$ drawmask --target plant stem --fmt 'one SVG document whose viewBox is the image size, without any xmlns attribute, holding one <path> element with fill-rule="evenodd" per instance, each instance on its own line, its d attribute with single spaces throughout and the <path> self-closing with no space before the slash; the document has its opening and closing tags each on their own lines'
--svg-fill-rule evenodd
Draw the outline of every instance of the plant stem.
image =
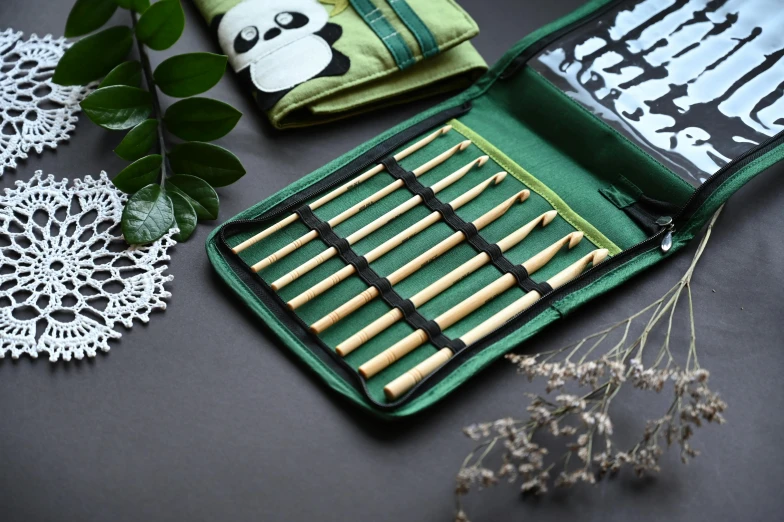
<svg viewBox="0 0 784 522">
<path fill-rule="evenodd" d="M 162 114 L 157 88 L 154 82 L 152 69 L 150 63 L 144 44 L 135 36 L 135 32 L 137 24 L 137 14 L 131 10 L 130 14 L 134 31 L 134 38 L 136 42 L 143 71 L 148 90 L 151 94 L 154 114 L 158 124 L 157 129 L 160 153 L 162 157 L 160 185 L 162 189 L 165 185 L 167 171 L 166 167 L 167 163 L 167 153 L 163 127 Z"/>
</svg>

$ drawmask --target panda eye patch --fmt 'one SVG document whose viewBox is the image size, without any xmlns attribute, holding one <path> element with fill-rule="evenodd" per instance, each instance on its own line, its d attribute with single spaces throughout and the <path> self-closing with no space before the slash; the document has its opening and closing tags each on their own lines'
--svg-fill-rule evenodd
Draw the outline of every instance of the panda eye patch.
<svg viewBox="0 0 784 522">
<path fill-rule="evenodd" d="M 234 49 L 237 54 L 245 53 L 255 46 L 259 39 L 258 29 L 254 26 L 247 26 L 236 36 L 234 43 Z"/>
<path fill-rule="evenodd" d="M 281 12 L 275 16 L 275 23 L 283 29 L 294 29 L 303 27 L 309 22 L 309 18 L 303 14 L 298 12 Z"/>
</svg>

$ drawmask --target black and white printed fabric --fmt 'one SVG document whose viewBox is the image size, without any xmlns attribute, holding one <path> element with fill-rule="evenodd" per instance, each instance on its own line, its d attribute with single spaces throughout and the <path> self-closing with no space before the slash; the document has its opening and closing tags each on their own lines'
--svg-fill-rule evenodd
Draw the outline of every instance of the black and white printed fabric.
<svg viewBox="0 0 784 522">
<path fill-rule="evenodd" d="M 784 0 L 630 0 L 555 42 L 530 62 L 534 68 L 571 97 L 637 143 L 658 160 L 696 186 L 732 159 L 755 145 L 784 130 Z"/>
</svg>

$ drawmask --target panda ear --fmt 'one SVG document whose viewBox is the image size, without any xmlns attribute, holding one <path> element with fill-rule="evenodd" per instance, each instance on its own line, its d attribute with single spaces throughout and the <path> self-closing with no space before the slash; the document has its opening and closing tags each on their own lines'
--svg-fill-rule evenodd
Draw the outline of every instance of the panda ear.
<svg viewBox="0 0 784 522">
<path fill-rule="evenodd" d="M 223 13 L 214 16 L 210 23 L 210 25 L 211 29 L 217 33 L 219 25 L 224 15 Z"/>
</svg>

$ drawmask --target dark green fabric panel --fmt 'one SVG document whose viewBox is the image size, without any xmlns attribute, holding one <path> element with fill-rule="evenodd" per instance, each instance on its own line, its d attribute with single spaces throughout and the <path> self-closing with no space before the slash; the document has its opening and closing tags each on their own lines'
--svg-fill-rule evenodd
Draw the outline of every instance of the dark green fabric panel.
<svg viewBox="0 0 784 522">
<path fill-rule="evenodd" d="M 595 227 L 572 209 L 557 193 L 515 162 L 493 144 L 460 121 L 453 120 L 453 124 L 456 130 L 468 138 L 508 173 L 516 178 L 532 191 L 544 198 L 559 215 L 577 229 L 583 232 L 587 238 L 597 247 L 607 249 L 612 256 L 623 250 L 603 234 Z"/>
<path fill-rule="evenodd" d="M 693 191 L 691 187 L 634 147 L 604 124 L 559 92 L 554 91 L 548 82 L 527 67 L 512 79 L 498 82 L 485 96 L 475 101 L 474 110 L 459 119 L 501 150 L 513 160 L 553 190 L 572 208 L 623 249 L 644 239 L 644 234 L 637 225 L 600 194 L 599 190 L 617 183 L 621 176 L 630 180 L 650 197 L 678 204 L 685 202 Z"/>
</svg>

